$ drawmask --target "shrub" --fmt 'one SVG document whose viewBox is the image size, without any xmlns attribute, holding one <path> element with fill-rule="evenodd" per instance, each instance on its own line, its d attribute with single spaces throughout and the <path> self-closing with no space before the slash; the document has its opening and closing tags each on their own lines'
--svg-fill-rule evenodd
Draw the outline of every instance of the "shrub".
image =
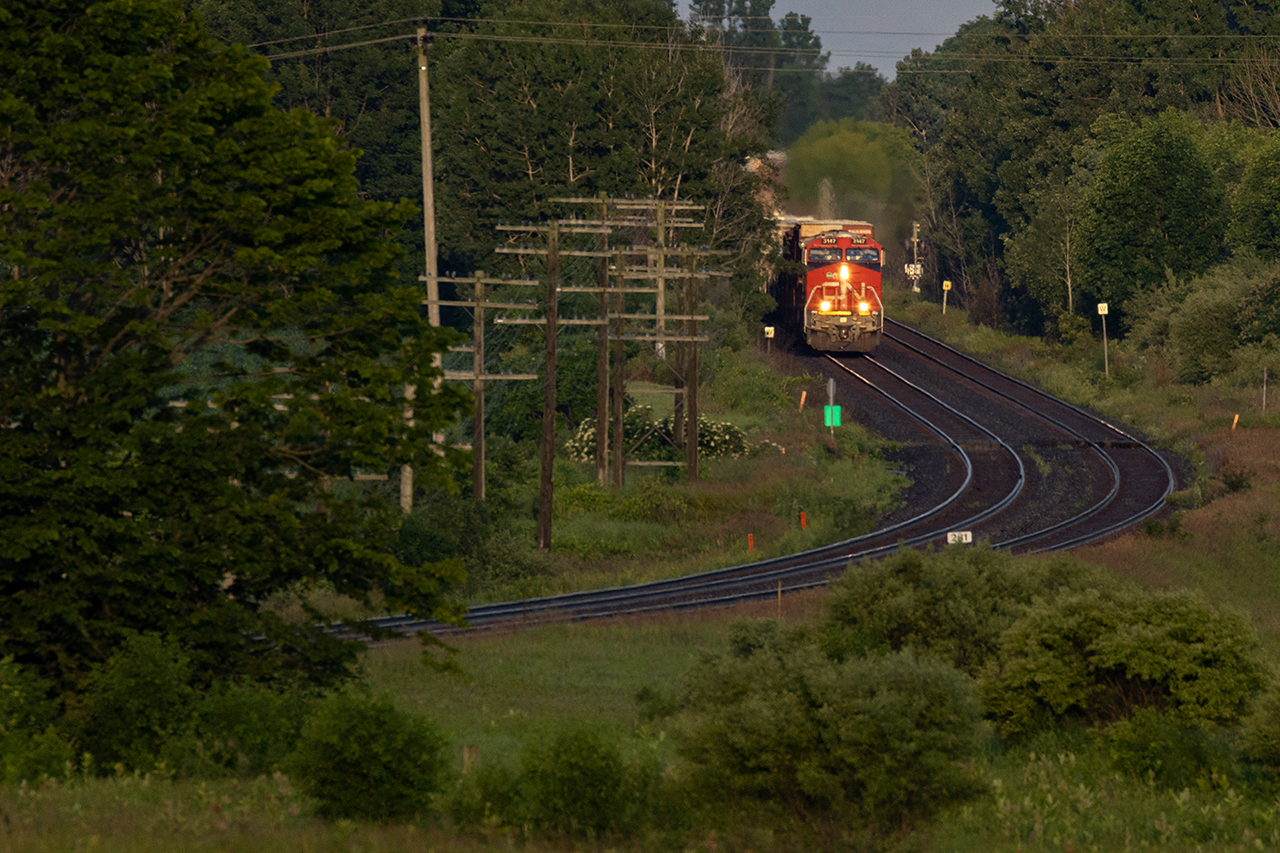
<svg viewBox="0 0 1280 853">
<path fill-rule="evenodd" d="M 680 755 L 692 764 L 695 790 L 704 800 L 733 803 L 753 812 L 775 808 L 828 830 L 857 820 L 888 829 L 919 819 L 975 792 L 975 787 L 958 762 L 969 755 L 977 737 L 980 711 L 969 679 L 946 663 L 917 659 L 906 653 L 833 662 L 814 648 L 763 633 L 737 630 L 730 655 L 705 659 L 686 678 L 677 725 Z"/>
<path fill-rule="evenodd" d="M 652 421 L 650 406 L 632 406 L 624 416 L 624 433 L 627 445 L 637 458 L 653 460 L 676 461 L 683 459 L 684 452 L 675 437 L 675 425 L 673 417 Z M 701 459 L 736 458 L 763 449 L 749 444 L 743 430 L 731 423 L 712 420 L 700 414 L 698 420 L 698 451 Z M 566 443 L 566 449 L 571 459 L 580 462 L 594 461 L 596 449 L 596 419 L 585 418 L 576 432 Z"/>
<path fill-rule="evenodd" d="M 1188 593 L 1152 593 L 1133 588 L 1111 590 L 1106 595 L 1091 590 L 1032 605 L 1002 637 L 998 656 L 984 668 L 980 681 L 986 708 L 1006 734 L 1019 734 L 1075 718 L 1100 726 L 1131 716 L 1138 707 L 1162 711 L 1181 724 L 1231 723 L 1239 718 L 1249 697 L 1264 684 L 1258 637 L 1242 616 L 1233 611 L 1216 610 Z"/>
<path fill-rule="evenodd" d="M 690 503 L 683 489 L 666 485 L 657 477 L 649 477 L 643 480 L 636 494 L 616 503 L 610 513 L 616 518 L 627 521 L 645 521 L 666 524 L 676 523 L 683 519 L 689 511 Z"/>
<path fill-rule="evenodd" d="M 415 567 L 475 553 L 488 532 L 482 505 L 465 496 L 439 490 L 430 494 L 416 505 L 412 513 L 404 517 L 398 536 L 398 554 L 403 564 Z"/>
<path fill-rule="evenodd" d="M 46 775 L 55 777 L 64 771 L 65 763 L 74 757 L 71 747 L 49 723 L 56 715 L 55 703 L 49 699 L 50 685 L 26 671 L 9 656 L 0 660 L 0 782 L 34 781 Z"/>
<path fill-rule="evenodd" d="M 1239 340 L 1241 344 L 1261 343 L 1271 336 L 1280 335 L 1280 273 L 1257 281 L 1251 290 L 1239 303 L 1235 320 L 1239 330 Z"/>
<path fill-rule="evenodd" d="M 129 635 L 121 650 L 92 672 L 83 710 L 83 738 L 85 750 L 93 755 L 98 766 L 107 769 L 118 763 L 129 769 L 149 770 L 155 765 L 166 742 L 189 728 L 195 692 L 190 684 L 192 676 L 189 659 L 173 640 L 148 633 Z"/>
<path fill-rule="evenodd" d="M 73 746 L 52 724 L 42 731 L 25 738 L 20 747 L 7 755 L 4 770 L 9 781 L 20 781 L 35 782 L 45 778 L 67 778 L 75 769 L 75 752 Z"/>
<path fill-rule="evenodd" d="M 790 391 L 795 387 L 813 382 L 814 378 L 807 375 L 782 379 L 765 364 L 722 349 L 717 351 L 709 360 L 708 366 L 712 374 L 708 389 L 720 405 L 731 411 L 765 414 L 783 410 L 792 405 Z"/>
<path fill-rule="evenodd" d="M 1138 708 L 1131 719 L 1121 720 L 1106 727 L 1101 733 L 1109 748 L 1112 759 L 1117 769 L 1143 780 L 1149 780 L 1167 789 L 1182 789 L 1218 770 L 1225 770 L 1231 762 L 1230 752 L 1220 738 L 1198 726 L 1193 726 L 1147 708 Z"/>
<path fill-rule="evenodd" d="M 192 728 L 187 737 L 173 742 L 165 757 L 170 766 L 183 769 L 194 775 L 222 772 L 230 772 L 245 776 L 273 773 L 283 768 L 299 739 L 304 719 L 311 705 L 311 698 L 297 691 L 275 690 L 263 685 L 218 682 L 199 695 L 194 703 Z"/>
<path fill-rule="evenodd" d="M 1272 783 L 1280 782 L 1280 687 L 1274 686 L 1259 697 L 1244 723 L 1241 747 L 1244 758 L 1261 770 L 1263 775 Z"/>
<path fill-rule="evenodd" d="M 538 581 L 551 573 L 554 567 L 551 554 L 532 546 L 533 537 L 518 529 L 500 528 L 492 535 L 466 564 L 467 588 L 471 591 L 505 590 L 512 585 L 536 585 Z"/>
<path fill-rule="evenodd" d="M 1188 296 L 1171 326 L 1171 343 L 1179 380 L 1188 383 L 1203 383 L 1231 369 L 1231 354 L 1238 341 L 1236 293 L 1228 291 L 1207 290 L 1195 292 Z"/>
<path fill-rule="evenodd" d="M 543 827 L 573 833 L 584 831 L 598 833 L 621 825 L 626 804 L 623 761 L 616 746 L 606 742 L 595 732 L 579 729 L 562 733 L 543 745 L 527 749 L 521 762 L 528 782 L 530 807 L 534 820 Z"/>
<path fill-rule="evenodd" d="M 432 798 L 443 789 L 445 768 L 444 741 L 428 722 L 396 709 L 387 695 L 375 698 L 352 690 L 335 693 L 320 702 L 304 722 L 297 748 L 290 762 L 297 787 L 319 801 L 319 811 L 323 816 L 385 820 L 408 817 L 424 812 L 432 805 Z"/>
<path fill-rule="evenodd" d="M 937 554 L 904 549 L 885 559 L 853 566 L 831 585 L 819 631 L 821 650 L 838 660 L 870 653 L 909 649 L 945 660 L 974 676 L 997 649 L 1002 633 L 1011 626 L 1035 597 L 1051 598 L 1063 591 L 1116 583 L 1100 569 L 1070 559 L 1031 563 L 984 547 L 948 549 Z"/>
<path fill-rule="evenodd" d="M 505 765 L 495 763 L 481 765 L 461 778 L 449 801 L 448 808 L 449 816 L 457 826 L 498 827 L 521 825 L 529 821 L 529 807 L 526 799 L 521 775 Z"/>
</svg>

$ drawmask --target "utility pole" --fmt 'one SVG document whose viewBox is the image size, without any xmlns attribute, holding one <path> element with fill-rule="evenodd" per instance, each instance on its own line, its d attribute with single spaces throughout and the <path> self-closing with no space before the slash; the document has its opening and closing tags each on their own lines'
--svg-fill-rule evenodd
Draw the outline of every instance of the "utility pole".
<svg viewBox="0 0 1280 853">
<path fill-rule="evenodd" d="M 486 498 L 485 408 L 484 347 L 484 271 L 476 271 L 473 294 L 475 303 L 473 311 L 473 396 L 474 404 L 472 445 L 473 463 L 473 500 L 483 502 Z"/>
<path fill-rule="evenodd" d="M 561 234 L 601 234 L 599 223 L 565 222 L 554 221 L 544 226 L 498 226 L 498 230 L 546 233 L 546 249 L 501 246 L 494 250 L 498 254 L 546 255 L 546 292 L 544 317 L 540 318 L 497 318 L 494 323 L 529 324 L 544 325 L 545 331 L 543 426 L 540 453 L 541 468 L 538 529 L 538 548 L 549 549 L 551 544 L 556 388 L 556 337 L 559 325 L 600 325 L 608 321 L 598 318 L 560 320 L 558 313 L 558 303 L 560 291 L 598 293 L 599 287 L 559 287 L 561 256 L 607 258 L 607 254 L 596 250 L 561 250 L 559 244 Z M 529 310 L 535 307 L 529 304 L 508 306 L 520 310 Z"/>
<path fill-rule="evenodd" d="M 547 550 L 551 549 L 554 451 L 556 404 L 556 345 L 558 326 L 559 250 L 559 224 L 552 221 L 547 233 L 547 290 L 545 310 L 545 363 L 540 485 L 537 542 L 539 549 Z"/>
<path fill-rule="evenodd" d="M 918 258 L 919 226 L 918 222 L 913 222 L 912 251 L 913 257 L 911 275 L 913 292 L 920 293 L 919 281 L 922 275 L 922 270 L 920 266 Z"/>
<path fill-rule="evenodd" d="M 597 284 L 600 290 L 598 297 L 598 317 L 600 321 L 597 340 L 597 394 L 596 417 L 596 469 L 598 486 L 606 486 L 608 482 L 608 443 L 609 381 L 609 363 L 608 292 L 609 282 L 608 233 L 605 229 L 598 237 L 597 249 L 602 253 L 598 261 Z M 599 219 L 603 224 L 608 218 L 608 207 L 606 197 L 601 192 L 599 204 Z"/>
<path fill-rule="evenodd" d="M 684 361 L 684 400 L 686 407 L 686 425 L 684 430 L 686 473 L 688 482 L 698 482 L 699 407 L 698 390 L 698 319 L 694 312 L 697 307 L 697 280 L 694 276 L 694 256 L 686 251 L 683 264 L 685 275 L 683 283 L 685 308 L 680 313 L 686 317 L 684 334 L 687 357 Z"/>
<path fill-rule="evenodd" d="M 1106 319 L 1109 309 L 1108 303 L 1098 303 L 1098 313 L 1101 317 L 1103 341 L 1104 345 L 1104 370 L 1106 378 L 1109 379 L 1109 358 L 1107 342 Z"/>
<path fill-rule="evenodd" d="M 688 427 L 677 427 L 676 445 L 696 455 L 696 388 L 690 397 L 685 372 L 697 369 L 696 343 L 707 339 L 697 332 L 697 321 L 708 319 L 685 313 L 698 303 L 695 281 L 721 274 L 699 272 L 691 265 L 695 258 L 717 253 L 668 248 L 667 229 L 702 227 L 699 223 L 675 212 L 702 210 L 701 206 L 655 199 L 641 200 L 608 199 L 602 195 L 594 198 L 556 198 L 552 202 L 597 205 L 600 218 L 593 222 L 574 218 L 559 222 L 559 234 L 598 234 L 594 251 L 560 249 L 557 257 L 578 256 L 599 259 L 595 287 L 562 286 L 559 293 L 592 292 L 598 295 L 598 313 L 593 319 L 560 319 L 558 324 L 598 325 L 596 465 L 598 482 L 622 486 L 627 464 L 688 466 L 688 462 L 628 462 L 623 423 L 626 391 L 624 341 L 655 343 L 655 350 L 667 360 L 675 374 L 675 388 L 665 391 L 676 395 L 675 415 L 678 420 L 689 411 L 694 420 L 692 452 L 687 446 Z M 649 244 L 610 249 L 608 239 L 614 227 L 640 227 L 652 235 Z M 677 295 L 681 314 L 667 314 L 665 299 L 668 254 L 680 254 Z M 629 294 L 653 294 L 654 313 L 626 313 Z M 516 254 L 549 254 L 549 250 L 502 247 L 495 251 Z M 499 226 L 500 230 L 548 232 L 549 226 Z M 614 256 L 614 283 L 610 286 L 609 256 Z M 499 320 L 494 322 L 547 322 L 533 319 Z M 672 333 L 666 329 L 667 321 L 679 324 Z M 650 286 L 626 286 L 631 279 Z M 643 266 L 631 265 L 636 257 L 643 258 Z M 691 477 L 697 479 L 696 460 Z"/>
<path fill-rule="evenodd" d="M 611 412 L 612 428 L 612 471 L 613 487 L 620 489 L 624 486 L 625 459 L 624 413 L 625 397 L 625 353 L 623 335 L 624 331 L 622 316 L 625 312 L 626 255 L 619 251 L 615 265 L 616 273 L 614 304 L 611 319 L 613 327 L 610 334 L 613 343 L 612 362 L 613 375 L 611 384 L 612 400 Z"/>
<path fill-rule="evenodd" d="M 432 326 L 440 326 L 440 312 L 439 303 L 433 180 L 433 161 L 430 113 L 428 70 L 426 51 L 430 39 L 424 27 L 418 26 L 417 31 L 417 43 L 421 144 L 421 160 L 423 191 L 424 229 L 424 246 L 428 296 L 428 315 Z"/>
<path fill-rule="evenodd" d="M 665 277 L 666 243 L 666 204 L 659 199 L 656 208 L 657 230 L 657 243 L 658 251 L 655 259 L 652 253 L 649 257 L 656 263 L 657 270 L 656 281 L 656 316 L 657 340 L 655 344 L 655 353 L 659 359 L 666 359 L 665 324 L 665 295 L 666 281 Z"/>
<path fill-rule="evenodd" d="M 485 372 L 485 311 L 493 309 L 528 310 L 533 306 L 527 303 L 505 302 L 489 302 L 484 285 L 537 286 L 542 282 L 531 280 L 487 279 L 484 271 L 477 271 L 472 278 L 454 279 L 455 284 L 471 284 L 472 300 L 439 300 L 434 303 L 422 301 L 430 307 L 448 306 L 472 309 L 474 319 L 472 345 L 451 348 L 453 352 L 472 351 L 474 364 L 470 371 L 444 371 L 445 381 L 471 381 L 474 401 L 472 450 L 473 454 L 473 498 L 481 502 L 486 499 L 485 446 L 485 390 L 487 382 L 502 380 L 537 380 L 538 374 L 521 374 L 509 373 L 489 374 Z M 420 276 L 418 280 L 428 282 L 427 276 Z"/>
<path fill-rule="evenodd" d="M 440 319 L 433 188 L 433 178 L 428 73 L 426 49 L 431 40 L 424 26 L 417 26 L 414 40 L 418 70 L 424 225 L 424 249 L 429 323 L 434 327 L 440 326 Z M 400 483 L 400 501 L 402 510 L 407 514 L 413 510 L 413 468 L 406 463 L 401 470 Z M 412 402 L 416 394 L 416 386 L 406 384 L 404 390 L 406 402 L 405 419 L 412 425 Z M 434 433 L 432 438 L 438 447 L 444 444 L 444 433 Z M 433 361 L 435 368 L 440 369 L 442 365 L 441 355 L 436 354 Z"/>
</svg>

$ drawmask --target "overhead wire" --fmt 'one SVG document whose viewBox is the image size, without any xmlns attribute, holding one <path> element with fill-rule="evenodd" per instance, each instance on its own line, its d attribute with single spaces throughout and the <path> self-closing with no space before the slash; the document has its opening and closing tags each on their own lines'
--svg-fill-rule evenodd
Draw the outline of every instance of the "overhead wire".
<svg viewBox="0 0 1280 853">
<path fill-rule="evenodd" d="M 390 20 L 358 26 L 301 35 L 245 45 L 251 49 L 294 41 L 327 38 L 334 35 L 408 23 L 427 22 L 561 27 L 608 30 L 686 32 L 683 26 L 578 21 L 574 22 L 520 19 L 443 17 L 415 17 Z M 1273 40 L 1280 43 L 1280 36 L 1259 34 L 1140 33 L 1132 34 L 1096 32 L 1098 33 L 1052 33 L 1053 38 L 1078 39 L 1177 40 L 1199 39 L 1204 40 Z M 958 33 L 891 30 L 810 30 L 813 35 L 843 35 L 935 37 L 952 37 Z M 1044 35 L 1044 32 L 1009 33 L 1003 31 L 999 36 L 1006 38 L 1029 39 Z M 687 24 L 717 32 L 726 32 L 714 26 L 708 28 L 691 19 Z M 758 51 L 782 51 L 795 50 L 786 48 L 743 48 Z M 436 32 L 435 36 L 460 36 L 457 32 Z M 765 16 L 751 16 L 750 19 L 773 20 Z M 376 41 L 356 43 L 351 46 L 378 42 Z"/>
<path fill-rule="evenodd" d="M 621 47 L 639 49 L 733 55 L 820 58 L 821 52 L 798 49 L 739 47 L 716 44 L 641 42 L 598 39 L 435 31 L 431 34 L 436 38 L 507 43 L 586 47 Z M 1153 61 L 1171 65 L 1208 67 L 1243 65 L 1258 61 L 1247 57 L 1151 57 L 1116 55 L 1086 56 L 1067 54 L 958 53 L 909 55 L 901 58 L 931 61 L 937 63 L 1029 62 L 1086 65 L 1144 64 Z M 296 58 L 409 39 L 410 35 L 402 34 L 394 36 L 337 45 L 328 45 L 295 51 L 263 54 L 269 60 Z M 899 54 L 876 51 L 828 51 L 828 59 L 833 53 L 842 58 L 866 57 L 889 58 Z M 782 73 L 809 72 L 821 69 L 788 67 L 751 67 L 737 66 L 740 70 Z M 899 67 L 898 73 L 963 73 L 965 69 L 908 67 Z"/>
</svg>

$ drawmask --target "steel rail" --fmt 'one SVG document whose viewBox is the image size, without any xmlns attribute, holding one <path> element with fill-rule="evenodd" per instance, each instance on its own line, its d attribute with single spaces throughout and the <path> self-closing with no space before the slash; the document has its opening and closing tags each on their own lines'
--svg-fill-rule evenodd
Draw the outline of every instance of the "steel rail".
<svg viewBox="0 0 1280 853">
<path fill-rule="evenodd" d="M 1161 496 L 1142 510 L 1095 531 L 1085 533 L 1047 548 L 1030 550 L 1024 553 L 1043 553 L 1067 549 L 1100 540 L 1148 518 L 1163 509 L 1169 496 L 1176 488 L 1176 476 L 1168 462 L 1146 443 L 1108 421 L 1069 402 L 1053 396 L 1023 380 L 998 370 L 947 344 L 897 321 L 889 320 L 890 324 L 922 338 L 962 360 L 1036 395 L 1071 411 L 1088 421 L 1116 433 L 1157 461 L 1165 474 L 1166 484 Z M 1058 420 L 1050 418 L 1026 404 L 962 372 L 896 336 L 886 332 L 889 339 L 927 359 L 1060 426 L 1088 443 L 1091 448 L 1103 458 L 1112 469 L 1115 479 L 1113 488 L 1103 504 L 1087 510 L 1076 517 L 1044 529 L 993 545 L 1000 548 L 1014 548 L 1052 536 L 1099 513 L 1116 498 L 1120 487 L 1120 469 L 1114 459 L 1096 442 Z"/>
<path fill-rule="evenodd" d="M 901 548 L 936 540 L 952 529 L 985 521 L 1009 506 L 1020 495 L 1027 478 L 1020 456 L 991 430 L 869 356 L 863 358 L 991 437 L 1018 463 L 1018 479 L 1013 489 L 997 503 L 946 529 L 927 530 L 892 543 L 859 550 L 857 546 L 921 524 L 954 505 L 973 483 L 973 461 L 956 440 L 931 421 L 837 359 L 826 356 L 833 364 L 873 389 L 943 440 L 961 459 L 966 469 L 962 485 L 944 501 L 906 520 L 860 536 L 794 554 L 672 578 L 621 587 L 569 593 L 468 607 L 465 627 L 425 620 L 406 614 L 374 618 L 367 623 L 384 629 L 451 633 L 518 622 L 572 621 L 733 604 L 827 585 L 831 576 L 856 560 L 885 555 Z M 887 335 L 898 344 L 1034 414 L 1082 440 L 1112 470 L 1113 484 L 1107 496 L 1092 508 L 1064 521 L 993 546 L 1009 548 L 1052 536 L 1101 512 L 1120 492 L 1120 468 L 1098 443 L 1062 422 L 894 336 Z M 1169 482 L 1160 501 L 1138 514 L 1042 550 L 1060 550 L 1107 536 L 1159 511 L 1175 483 L 1171 467 L 1154 450 L 1117 427 L 1016 378 L 1006 375 L 915 330 L 908 330 L 964 360 L 1117 433 L 1161 462 Z"/>
<path fill-rule="evenodd" d="M 992 517 L 1015 500 L 1026 484 L 1026 470 L 1019 456 L 1007 443 L 984 425 L 882 364 L 877 367 L 990 438 L 1016 463 L 1018 474 L 1013 489 L 993 505 L 955 524 L 917 534 L 890 544 L 859 550 L 855 546 L 919 525 L 956 503 L 973 483 L 973 461 L 956 440 L 937 425 L 871 381 L 832 358 L 834 365 L 865 383 L 940 438 L 959 456 L 965 467 L 964 481 L 948 499 L 909 519 L 863 535 L 799 553 L 679 577 L 602 590 L 582 591 L 472 607 L 468 609 L 465 619 L 472 627 L 512 619 L 528 620 L 532 616 L 553 614 L 561 619 L 589 618 L 713 604 L 777 594 L 775 583 L 785 584 L 784 591 L 826 584 L 829 569 L 845 569 L 851 561 L 888 554 L 898 549 L 939 539 L 958 526 L 968 526 Z M 452 632 L 446 625 L 402 614 L 371 620 L 377 627 Z M 791 583 L 798 575 L 821 573 L 821 579 Z M 765 583 L 770 587 L 753 593 L 741 588 Z M 736 589 L 710 598 L 706 594 Z"/>
<path fill-rule="evenodd" d="M 993 548 L 1008 549 L 1041 540 L 1097 515 L 1113 502 L 1119 494 L 1121 485 L 1121 472 L 1118 464 L 1095 442 L 1063 421 L 1049 416 L 988 383 L 979 380 L 968 374 L 962 373 L 953 366 L 890 334 L 885 334 L 889 339 L 906 348 L 1025 410 L 1068 433 L 1086 444 L 1110 470 L 1112 475 L 1112 486 L 1106 495 L 1095 504 L 1072 517 L 1049 526 L 992 545 Z M 997 371 L 991 370 L 998 375 L 1002 375 Z M 1035 389 L 1042 396 L 1047 396 Z"/>
<path fill-rule="evenodd" d="M 920 393 L 927 395 L 935 402 L 989 436 L 1008 452 L 1017 464 L 1018 478 L 1014 488 L 993 506 L 959 523 L 961 525 L 975 524 L 992 517 L 1010 504 L 1021 494 L 1026 482 L 1026 470 L 1020 457 L 1006 442 L 985 426 L 899 374 L 868 355 L 862 355 L 864 359 L 886 373 Z M 873 383 L 831 355 L 825 355 L 828 360 L 880 393 L 902 408 L 902 404 Z M 943 536 L 948 531 L 942 531 Z"/>
</svg>

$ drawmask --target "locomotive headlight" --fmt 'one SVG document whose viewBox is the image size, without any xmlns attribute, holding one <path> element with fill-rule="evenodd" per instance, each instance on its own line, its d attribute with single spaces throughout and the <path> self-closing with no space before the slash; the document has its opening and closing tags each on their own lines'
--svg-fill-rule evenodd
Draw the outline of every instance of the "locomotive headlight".
<svg viewBox="0 0 1280 853">
<path fill-rule="evenodd" d="M 840 269 L 840 275 L 841 279 L 847 281 L 850 277 L 850 271 L 848 265 L 842 265 Z"/>
<path fill-rule="evenodd" d="M 820 303 L 819 308 L 821 312 L 828 312 L 831 308 L 831 302 L 825 300 Z"/>
<path fill-rule="evenodd" d="M 869 315 L 870 311 L 870 306 L 869 302 L 865 301 L 861 301 L 858 305 L 858 310 L 861 315 Z"/>
</svg>

